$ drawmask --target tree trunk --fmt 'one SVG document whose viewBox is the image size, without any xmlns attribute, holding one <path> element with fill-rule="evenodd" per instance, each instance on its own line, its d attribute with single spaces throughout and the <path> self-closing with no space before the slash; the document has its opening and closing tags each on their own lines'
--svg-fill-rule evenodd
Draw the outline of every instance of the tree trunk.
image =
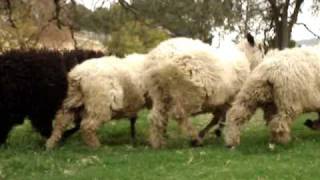
<svg viewBox="0 0 320 180">
<path fill-rule="evenodd" d="M 289 18 L 289 12 L 290 0 L 286 0 L 283 4 L 279 5 L 277 5 L 276 0 L 268 0 L 271 6 L 271 12 L 272 18 L 274 22 L 275 27 L 274 28 L 275 35 L 274 39 L 276 48 L 280 49 L 281 50 L 286 48 L 289 47 L 290 42 L 291 38 L 292 29 L 297 20 L 300 8 L 304 0 L 297 0 L 294 2 L 295 4 L 293 12 Z"/>
<path fill-rule="evenodd" d="M 276 28 L 276 30 L 279 32 L 275 33 L 278 35 L 278 48 L 281 50 L 287 48 L 289 45 L 290 40 L 289 37 L 290 32 L 289 34 L 288 19 L 286 11 L 281 14 L 281 21 L 278 21 L 280 22 L 276 24 L 281 27 Z"/>
</svg>

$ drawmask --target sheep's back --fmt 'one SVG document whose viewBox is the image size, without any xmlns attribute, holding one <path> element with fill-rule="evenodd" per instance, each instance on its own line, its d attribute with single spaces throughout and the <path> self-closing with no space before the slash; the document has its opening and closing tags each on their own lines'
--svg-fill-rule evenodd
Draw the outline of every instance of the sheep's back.
<svg viewBox="0 0 320 180">
<path fill-rule="evenodd" d="M 52 119 L 56 111 L 60 106 L 66 94 L 67 88 L 67 71 L 77 64 L 73 62 L 67 66 L 68 62 L 76 60 L 76 62 L 80 62 L 86 60 L 81 58 L 101 56 L 97 53 L 92 54 L 90 51 L 77 50 L 77 55 L 84 54 L 88 54 L 85 56 L 74 56 L 74 51 L 70 51 L 71 55 L 68 56 L 63 52 L 55 50 L 39 49 L 40 50 L 31 49 L 29 50 L 10 50 L 0 55 L 0 110 L 3 115 L 8 114 L 12 117 L 16 117 L 23 118 L 28 115 L 31 120 L 33 117 L 47 119 Z"/>
<path fill-rule="evenodd" d="M 281 51 L 275 52 L 267 56 L 263 62 L 255 69 L 251 76 L 256 77 L 260 77 L 265 80 L 272 84 L 274 91 L 274 97 L 275 101 L 278 98 L 285 101 L 285 103 L 291 103 L 296 105 L 299 110 L 303 109 L 307 111 L 312 110 L 320 110 L 320 55 L 317 48 L 295 48 Z"/>
<path fill-rule="evenodd" d="M 49 113 L 53 110 L 55 110 L 62 100 L 65 95 L 67 87 L 67 82 L 60 54 L 56 52 L 34 51 L 11 51 L 1 55 L 0 62 L 0 88 L 1 100 L 0 106 L 1 110 L 7 110 L 8 113 L 15 114 L 21 114 L 21 116 L 39 114 Z"/>
<path fill-rule="evenodd" d="M 215 50 L 208 45 L 201 42 L 190 39 L 183 38 L 177 40 L 173 39 L 166 42 L 162 43 L 148 54 L 146 65 L 147 72 L 146 75 L 149 89 L 161 86 L 169 94 L 187 109 L 192 109 L 195 111 L 201 111 L 202 105 L 205 104 L 211 106 L 215 106 L 223 104 L 230 100 L 240 88 L 244 80 L 250 72 L 249 65 L 243 53 L 228 55 L 217 54 Z"/>
<path fill-rule="evenodd" d="M 113 112 L 113 116 L 129 116 L 133 113 L 136 113 L 138 109 L 142 107 L 144 103 L 143 93 L 140 88 L 140 83 L 141 79 L 137 78 L 137 74 L 128 65 L 128 61 L 114 57 L 104 57 L 101 58 L 89 60 L 75 67 L 69 74 L 69 78 L 74 79 L 80 80 L 81 84 L 81 88 L 85 96 L 90 99 L 98 97 L 99 101 L 103 101 L 106 105 L 103 107 L 110 107 Z"/>
</svg>

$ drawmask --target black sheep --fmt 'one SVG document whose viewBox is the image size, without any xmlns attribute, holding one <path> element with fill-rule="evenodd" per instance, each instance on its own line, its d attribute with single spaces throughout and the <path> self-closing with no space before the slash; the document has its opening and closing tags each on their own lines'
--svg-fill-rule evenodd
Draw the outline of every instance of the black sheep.
<svg viewBox="0 0 320 180">
<path fill-rule="evenodd" d="M 91 51 L 81 50 L 65 51 L 61 51 L 41 49 L 42 50 L 12 50 L 0 54 L 0 113 L 1 117 L 0 124 L 0 144 L 2 144 L 6 141 L 8 134 L 14 125 L 21 124 L 27 116 L 30 120 L 33 127 L 44 137 L 49 137 L 52 130 L 52 122 L 56 112 L 60 106 L 66 95 L 67 89 L 67 72 L 77 64 L 78 64 L 89 58 L 100 57 L 104 54 Z M 69 132 L 73 133 L 75 130 Z"/>
</svg>

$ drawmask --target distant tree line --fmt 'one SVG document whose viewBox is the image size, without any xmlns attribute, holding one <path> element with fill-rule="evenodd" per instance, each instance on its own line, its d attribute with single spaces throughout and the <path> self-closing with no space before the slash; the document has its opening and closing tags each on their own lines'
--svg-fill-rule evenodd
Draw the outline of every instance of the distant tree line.
<svg viewBox="0 0 320 180">
<path fill-rule="evenodd" d="M 2 0 L 0 4 L 0 21 L 2 38 L 0 38 L 0 49 L 2 40 L 7 42 L 11 39 L 15 38 L 14 43 L 18 44 L 22 47 L 37 44 L 39 34 L 41 34 L 49 24 L 53 24 L 61 29 L 66 28 L 72 35 L 76 31 L 85 30 L 105 35 L 105 39 L 101 40 L 108 49 L 108 53 L 120 56 L 133 52 L 138 52 L 142 53 L 147 51 L 161 41 L 170 37 L 183 36 L 201 39 L 202 41 L 210 43 L 214 37 L 213 34 L 217 31 L 227 32 L 236 31 L 239 35 L 248 32 L 252 32 L 263 35 L 266 42 L 275 47 L 281 49 L 291 46 L 293 44 L 291 37 L 293 27 L 297 24 L 302 25 L 319 39 L 319 37 L 316 32 L 312 32 L 309 27 L 297 21 L 305 0 L 185 0 L 181 1 L 169 0 L 133 0 L 129 1 L 123 0 L 114 1 L 104 0 L 108 7 L 98 7 L 93 11 L 74 1 L 60 0 L 51 0 L 47 1 L 35 0 Z M 314 15 L 319 15 L 320 0 L 312 0 L 312 5 L 311 10 Z M 75 47 L 78 45 L 75 40 Z"/>
</svg>

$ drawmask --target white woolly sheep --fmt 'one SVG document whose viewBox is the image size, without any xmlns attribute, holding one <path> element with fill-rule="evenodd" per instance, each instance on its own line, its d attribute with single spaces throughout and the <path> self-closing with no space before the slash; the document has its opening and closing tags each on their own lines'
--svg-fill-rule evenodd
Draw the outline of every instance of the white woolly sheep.
<svg viewBox="0 0 320 180">
<path fill-rule="evenodd" d="M 100 142 L 97 136 L 96 131 L 103 123 L 109 121 L 114 118 L 135 117 L 140 109 L 146 104 L 145 97 L 145 89 L 141 79 L 142 70 L 144 63 L 144 55 L 138 55 L 137 54 L 128 56 L 124 59 L 120 59 L 115 57 L 106 57 L 89 60 L 77 66 L 69 73 L 68 78 L 69 85 L 67 97 L 63 103 L 62 107 L 58 112 L 56 116 L 56 121 L 53 132 L 46 145 L 48 149 L 53 148 L 60 139 L 67 125 L 69 125 L 74 119 L 75 115 L 80 113 L 83 118 L 80 127 L 82 136 L 86 144 L 95 148 L 100 146 Z"/>
<path fill-rule="evenodd" d="M 163 42 L 147 54 L 145 82 L 147 89 L 153 104 L 149 117 L 151 121 L 150 136 L 150 143 L 153 148 L 160 148 L 165 144 L 164 135 L 169 116 L 175 118 L 184 132 L 191 136 L 194 144 L 199 144 L 202 140 L 188 119 L 192 115 L 208 112 L 212 112 L 215 116 L 211 124 L 215 124 L 219 119 L 223 118 L 227 108 L 235 95 L 240 89 L 251 70 L 262 60 L 263 54 L 260 48 L 256 45 L 252 36 L 248 35 L 247 40 L 240 43 L 237 48 L 231 49 L 227 52 L 221 52 L 200 41 L 187 38 L 174 38 Z"/>
<path fill-rule="evenodd" d="M 257 107 L 269 105 L 269 117 L 273 117 L 267 121 L 269 121 L 268 125 L 270 130 L 271 142 L 284 143 L 289 142 L 291 138 L 290 133 L 290 126 L 300 113 L 314 111 L 320 112 L 320 47 L 308 47 L 304 48 L 298 48 L 288 49 L 281 51 L 276 51 L 267 55 L 263 61 L 249 76 L 241 90 L 236 97 L 230 110 L 228 111 L 226 119 L 225 142 L 228 147 L 234 147 L 240 143 L 240 128 L 249 118 L 253 114 Z"/>
</svg>

